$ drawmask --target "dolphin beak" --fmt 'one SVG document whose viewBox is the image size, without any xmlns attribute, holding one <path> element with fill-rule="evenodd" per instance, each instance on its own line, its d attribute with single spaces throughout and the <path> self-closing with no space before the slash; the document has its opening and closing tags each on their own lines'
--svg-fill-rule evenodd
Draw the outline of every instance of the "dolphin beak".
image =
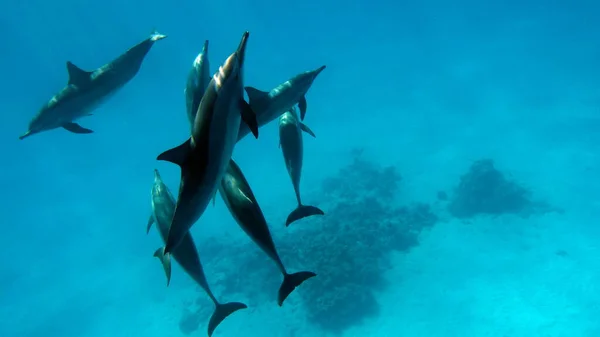
<svg viewBox="0 0 600 337">
<path fill-rule="evenodd" d="M 324 65 L 314 70 L 313 72 L 314 77 L 318 76 L 326 67 L 326 65 Z"/>
<path fill-rule="evenodd" d="M 19 137 L 20 140 L 22 140 L 32 135 L 32 132 L 29 130 L 20 136 Z"/>
<path fill-rule="evenodd" d="M 209 44 L 209 40 L 205 40 L 202 51 L 203 55 L 204 54 L 208 51 Z"/>
<path fill-rule="evenodd" d="M 247 30 L 243 35 L 237 50 L 238 58 L 240 65 L 244 63 L 246 47 L 247 45 L 247 41 L 249 36 L 249 32 Z"/>
<path fill-rule="evenodd" d="M 156 169 L 154 169 L 154 178 L 155 182 L 161 181 L 161 176 L 158 170 Z"/>
<path fill-rule="evenodd" d="M 151 41 L 154 42 L 160 40 L 161 40 L 167 37 L 166 35 L 161 34 L 157 32 L 154 32 L 150 38 Z"/>
</svg>

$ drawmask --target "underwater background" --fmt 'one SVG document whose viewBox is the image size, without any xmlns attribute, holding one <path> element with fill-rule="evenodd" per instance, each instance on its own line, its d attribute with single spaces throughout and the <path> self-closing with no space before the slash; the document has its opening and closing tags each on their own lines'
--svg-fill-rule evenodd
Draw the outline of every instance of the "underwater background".
<svg viewBox="0 0 600 337">
<path fill-rule="evenodd" d="M 600 7 L 593 1 L 319 1 L 225 0 L 221 1 L 2 0 L 0 26 L 2 32 L 0 124 L 1 161 L 0 336 L 39 337 L 204 336 L 212 304 L 194 282 L 175 264 L 170 286 L 166 288 L 164 272 L 152 254 L 162 243 L 155 229 L 145 234 L 155 167 L 175 194 L 180 174 L 177 166 L 155 160 L 158 154 L 184 140 L 189 129 L 183 92 L 186 76 L 205 39 L 211 42 L 211 72 L 224 62 L 244 31 L 251 31 L 245 66 L 245 84 L 268 90 L 300 72 L 327 65 L 307 94 L 308 107 L 305 121 L 317 137 L 304 137 L 303 200 L 324 210 L 325 216 L 308 218 L 285 228 L 285 218 L 297 204 L 278 144 L 277 120 L 262 128 L 258 139 L 247 137 L 237 144 L 233 157 L 245 173 L 269 223 L 280 254 L 290 271 L 311 270 L 318 275 L 296 289 L 281 308 L 274 300 L 281 278 L 276 268 L 240 230 L 219 196 L 192 229 L 211 286 L 219 300 L 247 302 L 249 308 L 230 315 L 213 336 L 329 336 L 600 337 L 599 149 L 600 135 L 600 47 L 598 43 Z M 86 70 L 102 66 L 155 30 L 169 36 L 151 49 L 137 77 L 81 123 L 95 131 L 90 135 L 78 135 L 62 130 L 50 131 L 18 141 L 35 112 L 67 82 L 66 60 Z"/>
</svg>

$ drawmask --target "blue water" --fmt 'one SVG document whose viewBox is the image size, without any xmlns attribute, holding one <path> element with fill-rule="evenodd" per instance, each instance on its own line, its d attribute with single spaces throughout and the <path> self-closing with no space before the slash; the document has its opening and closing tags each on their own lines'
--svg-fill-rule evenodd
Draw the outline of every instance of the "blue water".
<svg viewBox="0 0 600 337">
<path fill-rule="evenodd" d="M 162 243 L 156 231 L 145 234 L 154 169 L 158 168 L 174 193 L 180 178 L 176 165 L 154 160 L 159 153 L 185 140 L 188 129 L 183 91 L 188 70 L 206 38 L 211 41 L 211 66 L 214 71 L 235 48 L 243 31 L 250 31 L 244 82 L 266 91 L 298 73 L 327 64 L 308 93 L 307 123 L 318 137 L 304 137 L 305 154 L 301 186 L 306 203 L 320 204 L 327 215 L 284 228 L 284 220 L 296 203 L 278 144 L 277 120 L 262 128 L 258 141 L 249 136 L 236 146 L 234 156 L 251 184 L 291 271 L 312 269 L 319 275 L 294 291 L 282 308 L 274 300 L 280 277 L 265 258 L 249 266 L 248 256 L 261 255 L 238 227 L 219 197 L 192 229 L 202 255 L 209 280 L 218 298 L 248 302 L 250 308 L 232 315 L 217 328 L 214 337 L 242 336 L 587 337 L 600 336 L 599 154 L 600 130 L 600 47 L 598 43 L 600 6 L 591 1 L 426 1 L 396 3 L 377 1 L 189 1 L 5 0 L 0 3 L 2 120 L 0 124 L 1 161 L 0 336 L 39 337 L 187 336 L 181 322 L 185 312 L 206 306 L 189 335 L 205 335 L 210 303 L 178 266 L 174 266 L 172 283 L 167 289 L 163 272 L 152 253 Z M 78 135 L 59 129 L 17 140 L 41 105 L 67 83 L 66 60 L 90 71 L 106 63 L 148 36 L 153 28 L 169 36 L 152 47 L 137 77 L 80 124 L 96 131 L 90 135 Z M 480 214 L 465 220 L 452 215 L 438 192 L 443 190 L 452 201 L 461 178 L 475 161 L 489 158 L 503 175 L 531 192 L 531 198 L 547 204 L 549 210 L 527 214 Z M 378 203 L 369 198 L 354 216 L 342 217 L 350 209 L 334 211 L 342 199 L 322 182 L 333 177 L 350 184 L 362 177 L 339 171 L 351 163 L 360 147 L 362 160 L 376 167 L 394 166 L 402 177 L 394 196 Z M 384 249 L 382 224 L 393 223 L 387 210 L 416 203 L 427 204 L 438 220 L 418 234 L 418 243 L 409 249 Z M 350 305 L 368 298 L 372 311 L 355 304 L 338 323 L 338 310 L 324 310 L 320 321 L 310 314 L 322 296 L 344 296 Z M 376 190 L 369 182 L 349 189 L 359 198 Z M 378 282 L 360 281 L 358 275 L 374 277 Z M 338 260 L 316 261 L 335 254 Z"/>
</svg>

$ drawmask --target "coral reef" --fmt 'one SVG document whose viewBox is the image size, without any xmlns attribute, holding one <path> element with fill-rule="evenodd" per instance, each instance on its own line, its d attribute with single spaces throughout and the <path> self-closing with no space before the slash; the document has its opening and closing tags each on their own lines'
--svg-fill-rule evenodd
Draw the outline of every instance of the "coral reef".
<svg viewBox="0 0 600 337">
<path fill-rule="evenodd" d="M 310 322 L 326 330 L 337 332 L 378 313 L 378 305 L 374 292 L 381 290 L 386 286 L 383 276 L 385 270 L 390 267 L 388 257 L 391 251 L 407 251 L 418 244 L 418 236 L 422 229 L 434 225 L 438 218 L 429 209 L 428 205 L 420 204 L 398 207 L 394 202 L 401 178 L 394 167 L 381 168 L 363 158 L 362 152 L 356 151 L 351 163 L 340 170 L 336 176 L 326 179 L 323 183 L 320 197 L 329 201 L 326 217 L 317 220 L 294 241 L 290 241 L 286 246 L 289 256 L 298 255 L 298 265 L 307 266 L 319 274 L 319 279 L 306 284 L 299 293 L 306 307 Z"/>
<path fill-rule="evenodd" d="M 417 245 L 420 232 L 436 223 L 437 218 L 425 204 L 399 206 L 394 203 L 401 178 L 394 167 L 380 167 L 365 159 L 361 150 L 356 150 L 351 161 L 334 176 L 324 180 L 321 189 L 313 198 L 326 213 L 324 217 L 306 219 L 302 226 L 295 226 L 293 231 L 272 226 L 272 230 L 277 232 L 276 242 L 280 255 L 291 272 L 302 270 L 315 271 L 318 276 L 302 285 L 295 293 L 305 307 L 309 322 L 325 330 L 333 332 L 340 332 L 366 318 L 377 314 L 379 309 L 375 294 L 386 287 L 384 273 L 390 266 L 389 256 L 392 251 L 407 251 Z M 229 275 L 214 281 L 219 294 L 226 294 L 228 299 L 244 299 L 251 306 L 267 302 L 275 304 L 276 293 L 281 281 L 281 276 L 276 268 L 259 249 L 248 240 L 241 243 L 211 242 L 210 275 Z M 195 321 L 182 326 L 187 328 L 196 325 Z"/>
<path fill-rule="evenodd" d="M 537 213 L 546 212 L 554 209 L 545 203 L 532 201 L 530 196 L 531 192 L 515 182 L 506 178 L 503 173 L 496 169 L 492 160 L 488 159 L 484 159 L 474 162 L 471 166 L 468 172 L 461 177 L 458 186 L 456 187 L 448 205 L 448 212 L 455 217 L 463 219 L 470 218 L 481 214 L 498 215 L 509 213 L 517 214 L 526 217 L 532 214 Z"/>
</svg>

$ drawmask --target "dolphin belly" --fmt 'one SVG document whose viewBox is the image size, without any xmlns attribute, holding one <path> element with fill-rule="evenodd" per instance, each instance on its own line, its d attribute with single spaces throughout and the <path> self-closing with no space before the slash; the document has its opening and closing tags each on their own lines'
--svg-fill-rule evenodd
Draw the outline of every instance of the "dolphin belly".
<svg viewBox="0 0 600 337">
<path fill-rule="evenodd" d="M 287 123 L 280 125 L 280 144 L 286 166 L 294 184 L 296 184 L 299 180 L 303 162 L 303 144 L 301 131 L 297 124 L 293 123 Z"/>
<path fill-rule="evenodd" d="M 219 111 L 215 115 L 211 125 L 209 143 L 209 166 L 207 174 L 207 179 L 214 183 L 214 188 L 212 192 L 215 193 L 222 177 L 231 158 L 238 136 L 240 128 L 240 124 L 242 124 L 241 113 L 235 104 L 238 100 L 233 99 L 225 102 L 227 106 L 218 107 Z"/>
<path fill-rule="evenodd" d="M 173 258 L 184 270 L 188 275 L 198 283 L 201 287 L 205 287 L 205 277 L 201 265 L 197 249 L 190 233 L 188 232 L 174 249 L 172 253 Z M 161 198 L 162 200 L 154 203 L 153 207 L 157 225 L 162 240 L 166 243 L 168 237 L 170 224 L 175 208 L 175 201 L 165 198 Z"/>
</svg>

